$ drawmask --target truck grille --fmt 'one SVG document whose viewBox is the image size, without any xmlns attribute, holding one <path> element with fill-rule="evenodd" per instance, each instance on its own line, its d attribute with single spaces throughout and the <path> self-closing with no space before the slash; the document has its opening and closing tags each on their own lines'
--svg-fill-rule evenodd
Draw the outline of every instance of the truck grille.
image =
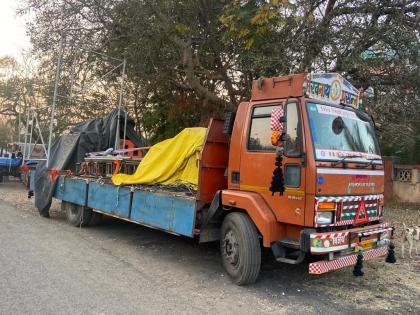
<svg viewBox="0 0 420 315">
<path fill-rule="evenodd" d="M 364 200 L 367 212 L 368 222 L 380 220 L 379 219 L 381 215 L 380 210 L 380 200 L 383 199 L 383 195 L 366 195 L 364 196 L 345 196 L 323 197 L 316 197 L 316 205 L 318 205 L 318 202 L 336 202 L 338 206 L 336 213 L 335 221 L 333 224 L 321 225 L 316 225 L 321 227 L 328 226 L 334 226 L 353 225 L 355 224 L 356 214 L 362 200 Z M 360 212 L 359 219 L 365 216 Z"/>
<path fill-rule="evenodd" d="M 341 213 L 338 213 L 337 220 L 338 222 L 345 221 L 354 221 L 356 218 L 356 214 L 358 209 L 360 205 L 361 199 L 354 201 L 343 201 L 341 204 Z M 365 206 L 367 211 L 367 215 L 368 219 L 373 218 L 377 218 L 379 215 L 378 210 L 378 199 L 373 199 L 371 200 L 365 200 Z M 359 216 L 359 219 L 363 217 L 362 212 Z"/>
</svg>

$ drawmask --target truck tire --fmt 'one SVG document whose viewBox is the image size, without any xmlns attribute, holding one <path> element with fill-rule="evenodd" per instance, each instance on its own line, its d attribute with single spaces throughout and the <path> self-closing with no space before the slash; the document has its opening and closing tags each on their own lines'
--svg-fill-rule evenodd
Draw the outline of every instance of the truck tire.
<svg viewBox="0 0 420 315">
<path fill-rule="evenodd" d="M 62 210 L 64 210 L 66 214 L 66 218 L 68 222 L 69 223 L 74 226 L 80 227 L 81 226 L 88 226 L 90 222 L 92 215 L 92 210 L 86 207 L 75 204 L 70 202 L 62 201 Z"/>
<path fill-rule="evenodd" d="M 221 237 L 220 246 L 223 266 L 236 285 L 244 285 L 254 283 L 257 279 L 260 271 L 261 263 L 261 250 L 258 232 L 254 224 L 246 213 L 233 212 L 227 215 L 224 219 L 221 229 Z"/>
</svg>

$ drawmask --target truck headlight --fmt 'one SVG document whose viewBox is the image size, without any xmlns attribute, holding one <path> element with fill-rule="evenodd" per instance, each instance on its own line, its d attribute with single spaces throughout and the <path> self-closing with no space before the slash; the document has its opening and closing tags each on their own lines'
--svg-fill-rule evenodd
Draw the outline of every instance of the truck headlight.
<svg viewBox="0 0 420 315">
<path fill-rule="evenodd" d="M 333 216 L 334 212 L 327 211 L 323 211 L 321 212 L 317 212 L 315 219 L 316 223 L 319 224 L 331 224 L 333 221 Z"/>
</svg>

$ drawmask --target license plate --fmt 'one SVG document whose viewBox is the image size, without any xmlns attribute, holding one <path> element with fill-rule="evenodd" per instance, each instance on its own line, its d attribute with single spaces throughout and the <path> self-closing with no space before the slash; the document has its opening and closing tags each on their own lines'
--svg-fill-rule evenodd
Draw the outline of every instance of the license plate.
<svg viewBox="0 0 420 315">
<path fill-rule="evenodd" d="M 361 242 L 362 249 L 364 250 L 369 249 L 373 247 L 373 239 L 369 239 L 371 240 L 366 240 Z"/>
</svg>

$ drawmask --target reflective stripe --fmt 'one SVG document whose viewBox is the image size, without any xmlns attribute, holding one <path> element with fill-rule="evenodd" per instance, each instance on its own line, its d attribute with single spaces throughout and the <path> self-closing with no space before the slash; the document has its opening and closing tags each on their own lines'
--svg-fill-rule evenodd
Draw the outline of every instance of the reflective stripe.
<svg viewBox="0 0 420 315">
<path fill-rule="evenodd" d="M 317 171 L 318 174 L 329 174 L 350 175 L 365 175 L 378 176 L 382 176 L 384 175 L 384 171 L 380 170 L 367 170 L 345 169 L 325 168 L 318 168 Z"/>
<path fill-rule="evenodd" d="M 357 254 L 341 257 L 331 261 L 322 261 L 314 262 L 309 264 L 309 274 L 320 274 L 339 269 L 345 267 L 350 266 L 355 264 L 357 260 Z M 363 259 L 367 261 L 378 257 L 386 255 L 388 250 L 387 246 L 381 247 L 369 250 L 363 251 Z"/>
</svg>

